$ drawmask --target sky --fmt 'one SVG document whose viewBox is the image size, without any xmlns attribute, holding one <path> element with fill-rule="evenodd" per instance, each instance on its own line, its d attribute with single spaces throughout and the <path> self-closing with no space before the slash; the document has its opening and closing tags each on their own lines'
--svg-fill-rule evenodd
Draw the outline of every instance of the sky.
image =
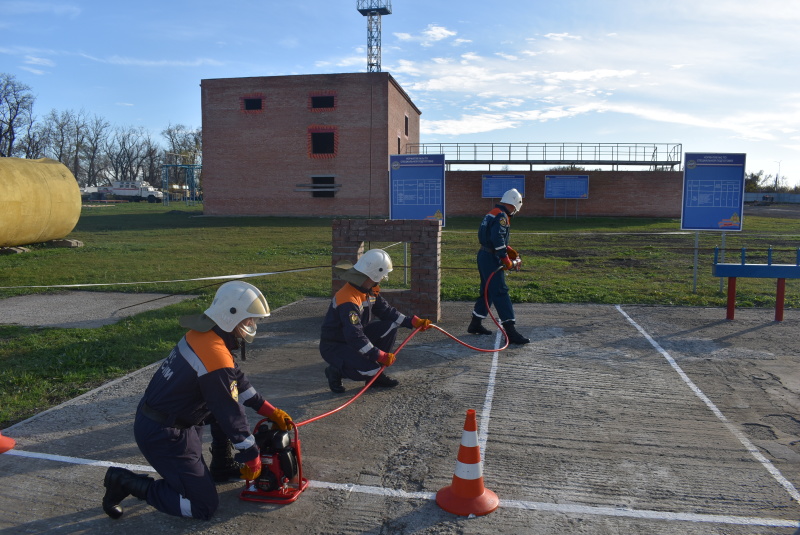
<svg viewBox="0 0 800 535">
<path fill-rule="evenodd" d="M 782 186 L 800 185 L 800 2 L 789 0 L 617 0 L 504 1 L 389 0 L 393 14 L 381 17 L 382 70 L 393 75 L 421 111 L 421 143 L 680 143 L 684 152 L 747 153 L 746 171 L 779 176 Z M 170 124 L 201 128 L 200 80 L 216 78 L 362 72 L 367 71 L 367 19 L 356 10 L 357 0 L 232 0 L 46 1 L 0 0 L 0 71 L 29 86 L 36 98 L 35 115 L 72 110 L 104 118 L 114 126 L 143 126 L 157 138 Z"/>
</svg>

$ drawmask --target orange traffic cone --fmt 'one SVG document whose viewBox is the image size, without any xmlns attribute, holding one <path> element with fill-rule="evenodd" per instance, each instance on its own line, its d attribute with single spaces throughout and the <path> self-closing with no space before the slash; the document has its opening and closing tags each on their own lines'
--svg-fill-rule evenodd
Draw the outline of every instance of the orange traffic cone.
<svg viewBox="0 0 800 535">
<path fill-rule="evenodd" d="M 479 516 L 488 514 L 496 510 L 499 505 L 499 500 L 496 494 L 490 490 L 484 488 L 480 450 L 478 445 L 476 411 L 470 408 L 467 413 L 452 484 L 441 489 L 436 496 L 436 503 L 447 512 L 463 516 L 475 515 Z"/>
<path fill-rule="evenodd" d="M 4 453 L 9 450 L 14 448 L 16 444 L 13 438 L 8 437 L 4 437 L 0 432 L 0 454 Z"/>
</svg>

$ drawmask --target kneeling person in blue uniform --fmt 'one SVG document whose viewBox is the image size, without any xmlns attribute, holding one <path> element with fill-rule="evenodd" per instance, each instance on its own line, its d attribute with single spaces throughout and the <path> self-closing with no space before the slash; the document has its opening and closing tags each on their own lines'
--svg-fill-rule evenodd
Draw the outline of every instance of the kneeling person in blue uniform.
<svg viewBox="0 0 800 535">
<path fill-rule="evenodd" d="M 210 307 L 201 315 L 187 316 L 180 319 L 181 326 L 190 329 L 154 374 L 138 406 L 134 426 L 134 433 L 137 445 L 148 462 L 163 478 L 158 480 L 117 467 L 109 467 L 104 479 L 105 493 L 102 503 L 105 512 L 115 520 L 123 515 L 122 500 L 131 495 L 170 515 L 209 520 L 220 504 L 214 482 L 237 476 L 252 480 L 261 472 L 261 457 L 244 410 L 245 405 L 273 421 L 280 430 L 288 430 L 294 423 L 285 411 L 275 408 L 259 394 L 236 364 L 231 351 L 253 341 L 257 330 L 256 319 L 270 316 L 269 305 L 262 293 L 253 285 L 240 281 L 232 281 L 220 286 Z M 211 425 L 212 451 L 211 471 L 202 457 L 203 425 Z M 237 452 L 234 460 L 232 448 Z"/>
<path fill-rule="evenodd" d="M 393 268 L 390 256 L 383 249 L 371 249 L 364 253 L 354 266 L 347 268 L 335 268 L 337 276 L 347 282 L 334 296 L 326 314 L 321 330 L 320 351 L 322 358 L 330 365 L 324 370 L 330 389 L 335 393 L 346 392 L 342 382 L 343 376 L 355 381 L 367 382 L 372 379 L 383 366 L 392 366 L 396 356 L 391 352 L 395 341 L 398 327 L 427 329 L 431 324 L 430 320 L 406 316 L 395 309 L 380 295 L 379 283 L 386 278 Z M 374 381 L 373 386 L 396 387 L 400 382 L 383 373 Z"/>
</svg>

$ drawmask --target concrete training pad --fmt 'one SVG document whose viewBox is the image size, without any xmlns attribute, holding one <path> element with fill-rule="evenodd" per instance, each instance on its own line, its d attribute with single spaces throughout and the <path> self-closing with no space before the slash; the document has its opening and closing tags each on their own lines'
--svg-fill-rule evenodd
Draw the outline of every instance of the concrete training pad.
<svg viewBox="0 0 800 535">
<path fill-rule="evenodd" d="M 497 353 L 471 351 L 432 329 L 410 340 L 388 373 L 402 382 L 395 390 L 370 390 L 344 410 L 300 428 L 304 472 L 313 483 L 293 505 L 281 506 L 239 501 L 240 482 L 219 485 L 221 506 L 212 522 L 171 518 L 134 499 L 126 499 L 124 518 L 114 522 L 101 511 L 102 479 L 107 464 L 146 466 L 132 438 L 133 411 L 154 369 L 144 369 L 2 431 L 17 441 L 17 449 L 0 456 L 0 533 L 222 533 L 247 532 L 314 533 L 623 533 L 718 534 L 795 533 L 800 517 L 800 504 L 769 466 L 791 487 L 800 486 L 800 350 L 795 343 L 800 311 L 787 310 L 784 322 L 774 323 L 771 309 L 738 309 L 736 321 L 726 321 L 723 308 L 524 304 L 515 306 L 518 329 L 533 342 Z M 336 408 L 356 393 L 359 384 L 345 380 L 346 395 L 329 392 L 317 348 L 319 329 L 328 299 L 309 299 L 281 308 L 260 324 L 258 336 L 242 366 L 265 397 L 300 422 Z M 467 408 L 477 410 L 485 484 L 502 500 L 499 510 L 479 518 L 457 517 L 441 510 L 431 498 L 451 481 Z M 491 348 L 496 338 L 465 335 L 471 304 L 446 302 L 438 325 L 469 343 Z M 722 421 L 697 392 L 711 402 L 726 421 Z M 769 463 L 759 461 L 742 439 Z M 399 342 L 411 331 L 401 331 Z"/>
</svg>

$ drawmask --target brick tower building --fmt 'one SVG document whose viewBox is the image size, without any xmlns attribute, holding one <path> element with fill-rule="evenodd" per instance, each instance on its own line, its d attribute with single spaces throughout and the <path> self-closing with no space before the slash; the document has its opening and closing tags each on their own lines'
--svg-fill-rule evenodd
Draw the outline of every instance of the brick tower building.
<svg viewBox="0 0 800 535">
<path fill-rule="evenodd" d="M 420 111 L 394 79 L 386 72 L 210 79 L 201 80 L 204 212 L 208 215 L 328 216 L 389 217 L 388 173 L 388 155 L 404 153 L 407 144 L 419 144 Z"/>
</svg>

